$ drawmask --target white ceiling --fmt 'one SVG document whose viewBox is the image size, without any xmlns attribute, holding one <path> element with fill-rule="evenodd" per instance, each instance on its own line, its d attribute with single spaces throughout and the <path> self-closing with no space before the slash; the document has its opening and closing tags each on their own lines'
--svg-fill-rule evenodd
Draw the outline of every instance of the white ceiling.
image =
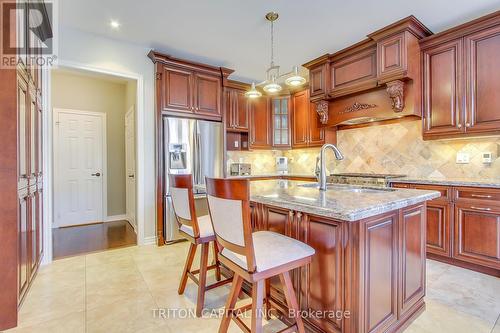
<svg viewBox="0 0 500 333">
<path fill-rule="evenodd" d="M 435 33 L 469 20 L 500 9 L 500 0 L 419 0 L 415 1 L 391 0 L 200 0 L 61 0 L 60 5 L 60 28 L 70 27 L 153 48 L 176 56 L 234 69 L 233 78 L 249 82 L 262 80 L 270 58 L 269 24 L 263 16 L 270 10 L 279 11 L 280 17 L 275 26 L 276 60 L 282 67 L 282 72 L 287 71 L 295 64 L 302 64 L 326 53 L 334 52 L 363 39 L 368 34 L 406 16 L 413 14 Z M 112 30 L 108 24 L 112 18 L 122 23 L 119 31 Z"/>
</svg>

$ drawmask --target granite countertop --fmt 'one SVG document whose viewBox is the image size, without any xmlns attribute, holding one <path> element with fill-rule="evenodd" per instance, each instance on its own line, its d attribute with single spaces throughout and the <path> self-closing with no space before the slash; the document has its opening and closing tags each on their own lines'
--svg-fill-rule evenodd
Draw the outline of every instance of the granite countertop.
<svg viewBox="0 0 500 333">
<path fill-rule="evenodd" d="M 476 178 L 432 178 L 404 177 L 402 178 L 391 179 L 390 182 L 397 183 L 427 184 L 435 185 L 456 186 L 482 187 L 495 188 L 500 188 L 500 178 L 497 179 L 493 178 L 482 178 L 484 179 Z"/>
<path fill-rule="evenodd" d="M 440 193 L 436 191 L 405 189 L 381 189 L 375 190 L 366 187 L 341 185 L 333 185 L 333 188 L 324 192 L 317 188 L 305 187 L 300 185 L 311 186 L 315 184 L 300 181 L 278 180 L 262 180 L 252 182 L 250 191 L 251 201 L 322 216 L 347 221 L 354 221 L 402 208 L 439 197 Z M 369 189 L 365 192 L 358 192 L 348 191 L 353 188 L 358 190 Z"/>
</svg>

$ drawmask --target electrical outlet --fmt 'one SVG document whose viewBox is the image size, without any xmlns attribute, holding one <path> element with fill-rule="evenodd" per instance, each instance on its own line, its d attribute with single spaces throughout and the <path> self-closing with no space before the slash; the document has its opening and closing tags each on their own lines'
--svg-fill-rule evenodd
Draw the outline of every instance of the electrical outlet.
<svg viewBox="0 0 500 333">
<path fill-rule="evenodd" d="M 470 157 L 469 153 L 463 152 L 458 152 L 456 156 L 456 163 L 459 164 L 468 164 L 470 161 Z"/>
<path fill-rule="evenodd" d="M 235 148 L 239 148 L 239 141 L 234 141 L 234 146 Z"/>
</svg>

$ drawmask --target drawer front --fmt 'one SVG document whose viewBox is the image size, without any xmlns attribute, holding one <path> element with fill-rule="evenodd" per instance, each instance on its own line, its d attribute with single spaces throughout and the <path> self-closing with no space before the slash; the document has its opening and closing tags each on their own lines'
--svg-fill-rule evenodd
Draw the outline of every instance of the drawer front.
<svg viewBox="0 0 500 333">
<path fill-rule="evenodd" d="M 409 184 L 401 183 L 391 183 L 391 187 L 396 188 L 410 188 L 410 185 Z"/>
<path fill-rule="evenodd" d="M 463 199 L 472 200 L 470 199 L 477 200 L 482 200 L 486 201 L 490 204 L 500 205 L 500 190 L 488 188 L 455 188 L 455 199 L 458 200 Z"/>
<path fill-rule="evenodd" d="M 451 196 L 452 190 L 451 192 L 451 187 L 436 185 L 429 185 L 413 184 L 412 183 L 411 188 L 425 190 L 429 190 L 436 191 L 440 192 L 441 196 L 439 198 L 433 199 L 436 200 L 444 200 L 449 201 L 451 200 Z"/>
</svg>

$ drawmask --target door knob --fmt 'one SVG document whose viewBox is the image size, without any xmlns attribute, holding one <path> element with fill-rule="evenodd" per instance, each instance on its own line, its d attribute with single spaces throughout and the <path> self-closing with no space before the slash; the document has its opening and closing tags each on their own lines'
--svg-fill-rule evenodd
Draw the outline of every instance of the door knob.
<svg viewBox="0 0 500 333">
<path fill-rule="evenodd" d="M 102 175 L 99 173 L 95 173 L 90 175 L 93 176 L 99 177 Z"/>
</svg>

